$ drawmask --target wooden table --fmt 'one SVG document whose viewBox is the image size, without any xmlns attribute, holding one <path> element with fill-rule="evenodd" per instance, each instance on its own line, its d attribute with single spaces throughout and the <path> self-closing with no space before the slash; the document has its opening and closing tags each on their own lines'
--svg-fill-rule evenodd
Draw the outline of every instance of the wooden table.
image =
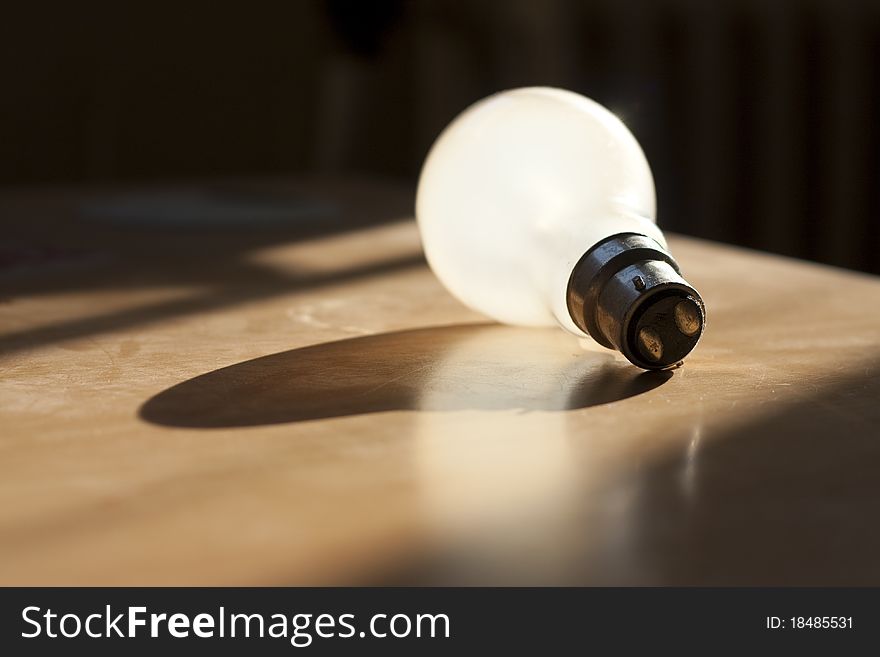
<svg viewBox="0 0 880 657">
<path fill-rule="evenodd" d="M 0 297 L 0 584 L 880 584 L 880 279 L 681 237 L 671 238 L 673 252 L 707 303 L 709 321 L 705 337 L 683 367 L 668 375 L 641 373 L 615 354 L 558 332 L 493 325 L 449 297 L 424 264 L 410 211 L 412 190 L 370 181 L 280 180 L 126 190 L 47 189 L 7 191 L 0 202 L 4 233 Z M 206 208 L 238 208 L 213 222 Z"/>
</svg>

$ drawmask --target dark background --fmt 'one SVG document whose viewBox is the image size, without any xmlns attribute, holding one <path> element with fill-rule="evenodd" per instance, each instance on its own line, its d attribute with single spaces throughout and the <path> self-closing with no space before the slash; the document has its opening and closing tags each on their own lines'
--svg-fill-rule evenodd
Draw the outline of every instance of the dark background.
<svg viewBox="0 0 880 657">
<path fill-rule="evenodd" d="M 469 103 L 500 89 L 537 84 L 567 87 L 592 97 L 618 112 L 642 143 L 656 176 L 660 223 L 668 229 L 880 273 L 878 172 L 880 168 L 880 3 L 838 0 L 782 1 L 659 0 L 655 2 L 515 0 L 493 2 L 305 0 L 298 2 L 219 2 L 7 3 L 0 19 L 0 185 L 17 187 L 45 183 L 103 183 L 289 172 L 368 173 L 415 183 L 421 161 L 437 132 Z"/>
</svg>

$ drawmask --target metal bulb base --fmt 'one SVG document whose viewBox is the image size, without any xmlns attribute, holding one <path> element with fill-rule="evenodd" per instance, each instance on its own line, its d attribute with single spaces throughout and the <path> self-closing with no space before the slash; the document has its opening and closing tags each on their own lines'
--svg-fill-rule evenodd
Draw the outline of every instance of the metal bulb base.
<svg viewBox="0 0 880 657">
<path fill-rule="evenodd" d="M 666 249 L 649 237 L 634 233 L 621 233 L 599 242 L 580 259 L 572 271 L 567 290 L 567 303 L 570 316 L 576 325 L 604 346 L 618 350 L 634 365 L 649 370 L 662 370 L 677 366 L 697 344 L 704 330 L 706 321 L 704 304 L 696 290 L 681 277 L 678 265 Z"/>
</svg>

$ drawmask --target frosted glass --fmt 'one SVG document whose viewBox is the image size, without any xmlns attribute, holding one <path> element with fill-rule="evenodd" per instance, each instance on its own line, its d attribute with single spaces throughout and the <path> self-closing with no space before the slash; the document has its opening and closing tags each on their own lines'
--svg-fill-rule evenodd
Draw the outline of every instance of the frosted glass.
<svg viewBox="0 0 880 657">
<path fill-rule="evenodd" d="M 428 263 L 445 286 L 466 305 L 503 323 L 534 326 L 558 324 L 578 336 L 586 335 L 570 318 L 566 302 L 566 287 L 574 265 L 598 241 L 621 232 L 634 232 L 649 235 L 665 247 L 665 241 L 655 222 L 655 192 L 651 172 L 640 146 L 622 122 L 600 104 L 572 92 L 550 88 L 523 88 L 496 94 L 469 107 L 444 130 L 433 146 L 421 171 L 415 210 Z"/>
</svg>

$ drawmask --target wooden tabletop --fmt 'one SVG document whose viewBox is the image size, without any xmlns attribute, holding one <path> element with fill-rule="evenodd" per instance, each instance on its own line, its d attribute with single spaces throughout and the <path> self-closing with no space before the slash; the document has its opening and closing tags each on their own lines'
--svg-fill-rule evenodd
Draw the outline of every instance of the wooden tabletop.
<svg viewBox="0 0 880 657">
<path fill-rule="evenodd" d="M 0 266 L 0 584 L 880 584 L 880 279 L 673 235 L 671 249 L 708 306 L 708 331 L 683 367 L 669 374 L 642 373 L 616 354 L 556 330 L 522 329 L 495 325 L 451 299 L 424 264 L 411 211 L 411 189 L 373 181 L 274 181 L 103 190 L 41 189 L 6 191 L 0 200 L 4 236 Z"/>
</svg>

